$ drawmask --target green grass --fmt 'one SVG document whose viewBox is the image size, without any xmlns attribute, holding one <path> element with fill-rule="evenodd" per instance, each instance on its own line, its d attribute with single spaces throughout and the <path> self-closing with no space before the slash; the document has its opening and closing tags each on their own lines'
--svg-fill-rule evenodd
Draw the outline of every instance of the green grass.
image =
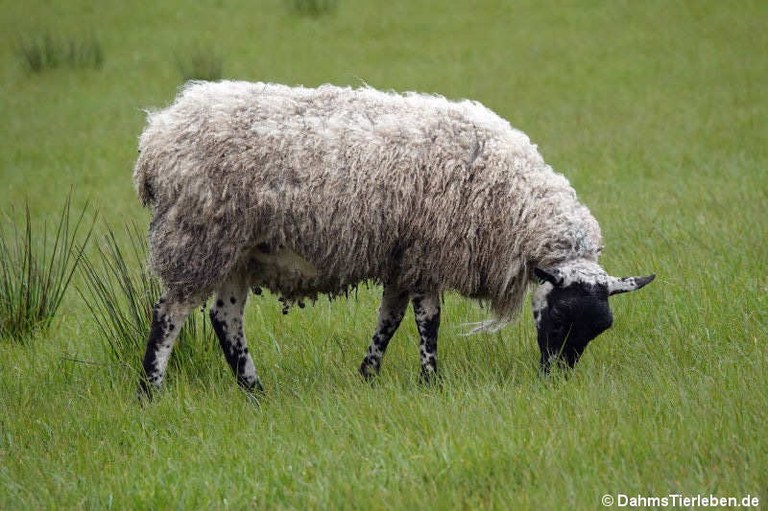
<svg viewBox="0 0 768 511">
<path fill-rule="evenodd" d="M 289 4 L 293 12 L 301 16 L 318 17 L 332 13 L 337 7 L 337 0 L 289 0 Z"/>
<path fill-rule="evenodd" d="M 117 362 L 103 331 L 103 316 L 95 316 L 79 293 L 67 292 L 52 327 L 24 342 L 0 341 L 0 509 L 75 508 L 387 508 L 596 509 L 603 494 L 758 496 L 768 500 L 768 392 L 768 253 L 766 249 L 768 70 L 765 2 L 590 2 L 440 3 L 421 1 L 337 2 L 332 16 L 296 16 L 285 0 L 184 3 L 58 2 L 2 3 L 0 50 L 0 204 L 15 204 L 27 196 L 33 222 L 56 215 L 70 185 L 76 184 L 73 212 L 91 200 L 114 230 L 114 246 L 130 254 L 131 238 L 121 226 L 146 223 L 149 215 L 139 207 L 129 177 L 146 108 L 168 105 L 182 82 L 173 54 L 200 41 L 222 53 L 228 77 L 312 85 L 327 82 L 424 91 L 478 99 L 528 133 L 551 164 L 568 177 L 602 225 L 606 244 L 604 267 L 618 275 L 657 273 L 657 280 L 641 291 L 612 299 L 615 326 L 592 343 L 574 374 L 543 379 L 536 374 L 537 348 L 529 307 L 518 322 L 500 333 L 461 337 L 461 323 L 483 319 L 486 311 L 452 294 L 445 303 L 440 353 L 445 382 L 441 390 L 419 387 L 416 333 L 411 313 L 393 340 L 380 377 L 371 387 L 359 381 L 355 372 L 372 331 L 379 290 L 363 288 L 351 299 L 325 302 L 283 316 L 274 296 L 250 297 L 245 328 L 267 393 L 257 407 L 238 390 L 223 358 L 206 344 L 179 347 L 164 393 L 144 408 L 135 401 L 135 365 Z M 64 67 L 31 74 L 19 64 L 16 34 L 82 34 L 97 26 L 105 58 L 100 72 Z M 102 241 L 88 245 L 89 262 L 99 263 Z M 72 283 L 88 297 L 86 277 L 78 272 Z M 133 276 L 141 265 L 129 258 Z"/>
<path fill-rule="evenodd" d="M 56 223 L 50 231 L 47 224 L 35 225 L 31 219 L 29 206 L 25 204 L 23 220 L 19 221 L 10 216 L 4 216 L 0 231 L 0 339 L 24 341 L 31 336 L 48 328 L 53 320 L 66 292 L 92 232 L 92 228 L 85 227 L 85 234 L 81 230 L 86 211 L 82 211 L 72 219 L 70 212 L 70 199 L 68 195 Z"/>
<path fill-rule="evenodd" d="M 29 72 L 37 73 L 62 67 L 76 68 L 92 68 L 97 70 L 103 68 L 104 58 L 103 49 L 96 38 L 92 36 L 85 38 L 69 38 L 55 37 L 47 33 L 36 37 L 23 38 L 18 42 L 17 53 L 22 64 Z"/>
<path fill-rule="evenodd" d="M 177 54 L 177 64 L 181 77 L 183 81 L 194 80 L 206 80 L 211 81 L 220 80 L 223 75 L 223 56 L 212 49 L 198 45 Z"/>
</svg>

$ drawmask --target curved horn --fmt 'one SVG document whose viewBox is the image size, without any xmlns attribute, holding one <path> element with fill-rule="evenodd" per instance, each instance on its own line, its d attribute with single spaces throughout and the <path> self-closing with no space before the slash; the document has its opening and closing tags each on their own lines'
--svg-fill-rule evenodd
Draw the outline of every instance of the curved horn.
<svg viewBox="0 0 768 511">
<path fill-rule="evenodd" d="M 610 277 L 608 284 L 609 297 L 611 295 L 623 293 L 640 289 L 655 279 L 655 273 L 647 276 L 637 276 L 620 278 L 614 277 Z"/>
<path fill-rule="evenodd" d="M 536 267 L 534 270 L 535 275 L 539 283 L 550 282 L 553 286 L 558 287 L 562 285 L 564 279 L 561 271 L 556 268 L 547 269 Z"/>
</svg>

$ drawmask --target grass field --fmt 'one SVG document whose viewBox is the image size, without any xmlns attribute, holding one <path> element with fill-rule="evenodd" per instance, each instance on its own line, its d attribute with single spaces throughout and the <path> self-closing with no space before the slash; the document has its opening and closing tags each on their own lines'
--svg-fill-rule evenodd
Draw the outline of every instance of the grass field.
<svg viewBox="0 0 768 511">
<path fill-rule="evenodd" d="M 114 508 L 119 509 L 426 509 L 603 509 L 602 496 L 754 496 L 768 501 L 768 175 L 768 3 L 760 1 L 531 2 L 327 1 L 328 13 L 300 7 L 301 1 L 101 2 L 0 1 L 0 204 L 4 229 L 22 220 L 25 201 L 35 222 L 54 224 L 71 187 L 73 212 L 91 202 L 99 217 L 86 253 L 95 262 L 109 224 L 127 248 L 123 225 L 149 220 L 134 196 L 130 175 L 146 108 L 169 104 L 192 64 L 230 78 L 314 85 L 326 82 L 432 92 L 480 100 L 531 136 L 548 161 L 568 177 L 601 224 L 606 244 L 603 266 L 614 274 L 657 273 L 656 282 L 636 294 L 613 298 L 615 326 L 591 344 L 574 374 L 543 379 L 537 373 L 538 348 L 528 306 L 520 321 L 499 333 L 462 337 L 461 323 L 486 318 L 486 311 L 455 295 L 446 297 L 440 348 L 444 385 L 438 389 L 419 386 L 416 331 L 411 312 L 394 338 L 379 379 L 369 387 L 355 373 L 374 325 L 379 289 L 362 287 L 355 296 L 282 315 L 276 299 L 251 296 L 246 331 L 267 393 L 257 407 L 237 389 L 222 356 L 207 336 L 181 347 L 161 397 L 143 408 L 134 399 L 140 348 L 118 363 L 81 295 L 89 296 L 85 278 L 79 271 L 50 327 L 25 339 L 0 339 L 0 509 Z M 102 61 L 75 60 L 35 72 L 25 62 L 22 49 L 47 37 L 61 46 L 79 40 Z"/>
</svg>

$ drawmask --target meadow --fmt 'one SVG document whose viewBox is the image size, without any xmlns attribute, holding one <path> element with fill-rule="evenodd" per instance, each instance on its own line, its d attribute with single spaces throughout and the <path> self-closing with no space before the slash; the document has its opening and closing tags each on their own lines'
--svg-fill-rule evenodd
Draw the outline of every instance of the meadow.
<svg viewBox="0 0 768 511">
<path fill-rule="evenodd" d="M 28 334 L 0 338 L 0 509 L 589 509 L 618 507 L 619 496 L 749 496 L 768 501 L 768 214 L 768 4 L 764 2 L 669 1 L 477 2 L 308 0 L 119 2 L 0 1 L 0 211 L 3 233 L 23 232 L 27 204 L 36 239 L 53 233 L 69 195 L 73 218 L 85 211 L 80 242 L 94 223 L 80 263 L 51 323 Z M 410 311 L 391 343 L 381 375 L 368 386 L 355 373 L 374 327 L 380 289 L 364 285 L 350 297 L 283 314 L 272 296 L 251 296 L 246 312 L 246 332 L 266 393 L 256 404 L 238 389 L 199 311 L 196 329 L 177 347 L 163 394 L 146 407 L 136 402 L 135 389 L 145 333 L 136 332 L 131 343 L 114 345 L 108 334 L 109 315 L 95 306 L 94 283 L 115 281 L 105 264 L 113 248 L 125 254 L 124 274 L 143 282 L 141 246 L 131 232 L 143 233 L 149 216 L 136 199 L 130 176 L 146 109 L 168 105 L 186 78 L 204 76 L 312 85 L 328 82 L 478 99 L 528 134 L 554 168 L 566 175 L 601 224 L 605 240 L 604 268 L 617 275 L 657 273 L 657 280 L 638 293 L 612 298 L 615 326 L 591 344 L 574 372 L 544 378 L 537 372 L 538 350 L 529 304 L 516 323 L 497 333 L 462 336 L 464 323 L 485 319 L 489 311 L 454 294 L 446 295 L 440 341 L 441 387 L 419 386 L 416 328 Z"/>
</svg>

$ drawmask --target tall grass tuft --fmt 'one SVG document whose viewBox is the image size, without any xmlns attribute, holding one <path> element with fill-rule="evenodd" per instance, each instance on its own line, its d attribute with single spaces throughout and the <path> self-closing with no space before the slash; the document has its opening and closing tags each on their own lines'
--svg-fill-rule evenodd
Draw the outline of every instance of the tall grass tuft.
<svg viewBox="0 0 768 511">
<path fill-rule="evenodd" d="M 48 70 L 59 68 L 89 68 L 99 70 L 104 66 L 104 51 L 99 41 L 92 35 L 86 37 L 72 38 L 55 37 L 47 33 L 36 37 L 19 40 L 17 47 L 17 54 L 27 70 L 33 73 L 38 73 Z"/>
<path fill-rule="evenodd" d="M 112 361 L 138 371 L 149 331 L 153 306 L 161 294 L 161 285 L 158 279 L 149 272 L 146 266 L 147 254 L 146 238 L 134 224 L 125 227 L 127 247 L 123 249 L 113 229 L 107 225 L 107 231 L 97 248 L 97 254 L 93 260 L 86 258 L 81 266 L 85 284 L 83 289 L 78 289 L 96 323 L 100 337 L 108 348 L 109 355 Z M 212 331 L 202 312 L 192 312 L 181 331 L 170 364 L 177 370 L 181 367 L 194 370 L 209 362 L 202 354 L 218 357 L 218 350 Z"/>
<path fill-rule="evenodd" d="M 219 51 L 199 45 L 191 48 L 184 52 L 177 53 L 176 61 L 178 69 L 184 81 L 193 80 L 206 80 L 210 81 L 222 79 L 223 73 L 223 56 Z"/>
<path fill-rule="evenodd" d="M 7 220 L 12 226 L 8 231 L 0 226 L 0 338 L 8 338 L 23 341 L 35 332 L 45 330 L 50 324 L 55 315 L 75 272 L 93 228 L 93 222 L 87 230 L 82 241 L 78 241 L 87 207 L 73 220 L 71 213 L 71 196 L 68 196 L 62 209 L 55 230 L 49 234 L 47 224 L 43 223 L 41 235 L 33 225 L 28 204 L 25 205 L 23 225 L 20 229 L 15 222 Z"/>
<path fill-rule="evenodd" d="M 318 17 L 332 13 L 337 8 L 337 0 L 289 0 L 291 10 L 298 15 L 312 17 Z"/>
</svg>

